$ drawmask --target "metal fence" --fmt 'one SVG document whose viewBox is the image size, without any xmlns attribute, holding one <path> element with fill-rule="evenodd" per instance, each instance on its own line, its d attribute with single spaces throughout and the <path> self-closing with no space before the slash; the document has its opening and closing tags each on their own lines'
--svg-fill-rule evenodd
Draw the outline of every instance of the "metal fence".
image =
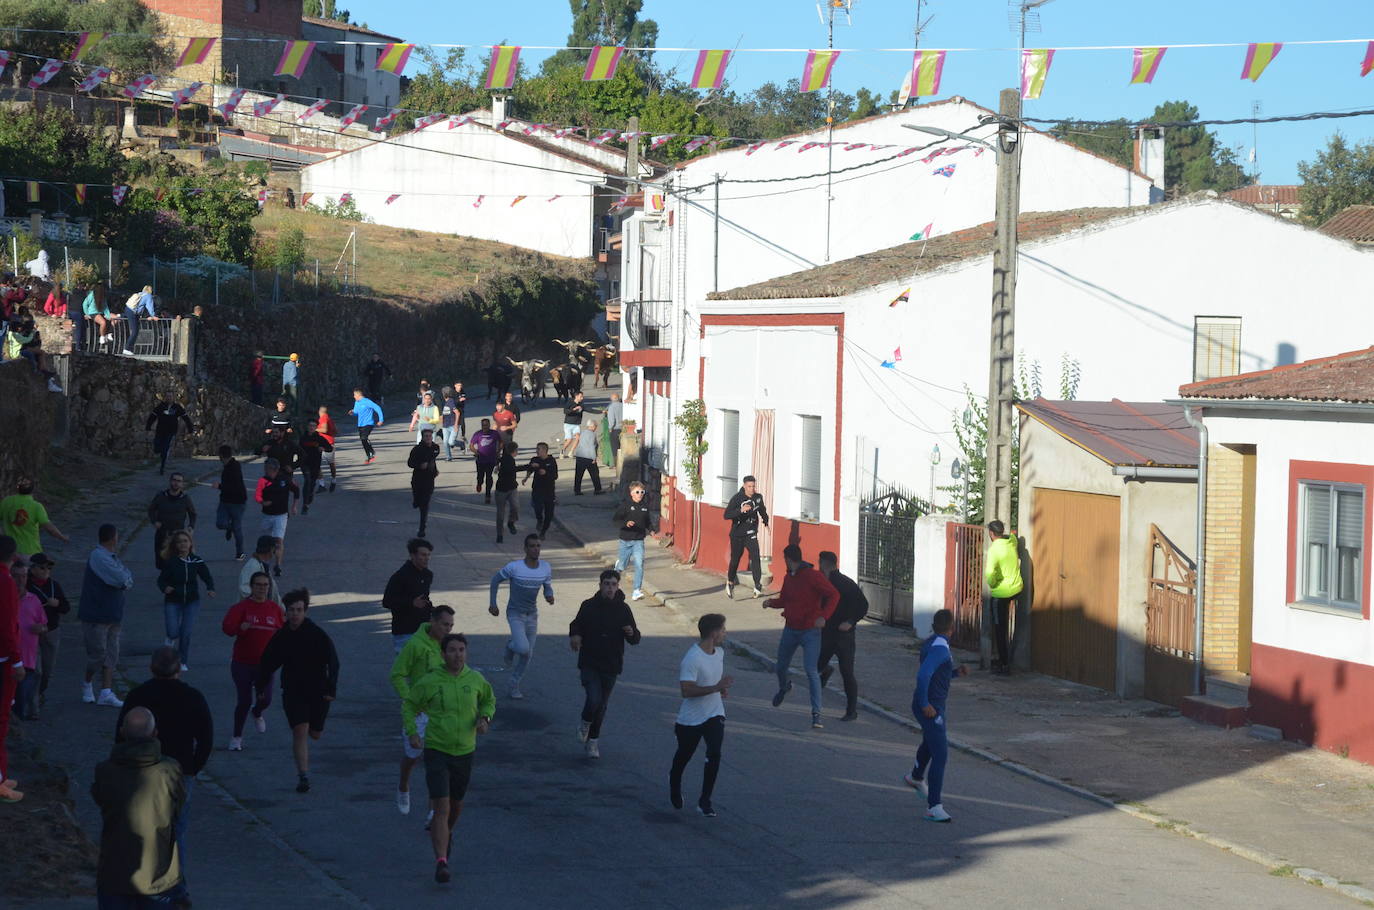
<svg viewBox="0 0 1374 910">
<path fill-rule="evenodd" d="M 138 359 L 168 361 L 172 359 L 173 320 L 166 318 L 152 319 L 145 317 L 138 320 L 138 330 L 131 349 L 129 343 L 132 326 L 131 320 L 125 317 L 113 317 L 108 324 L 113 340 L 106 342 L 101 340 L 99 327 L 91 317 L 75 317 L 74 324 L 76 349 L 85 353 L 108 354 L 120 354 L 127 350 L 132 350 L 132 355 Z"/>
<path fill-rule="evenodd" d="M 672 302 L 665 300 L 622 300 L 622 323 L 636 349 L 667 347 L 668 342 Z"/>
</svg>

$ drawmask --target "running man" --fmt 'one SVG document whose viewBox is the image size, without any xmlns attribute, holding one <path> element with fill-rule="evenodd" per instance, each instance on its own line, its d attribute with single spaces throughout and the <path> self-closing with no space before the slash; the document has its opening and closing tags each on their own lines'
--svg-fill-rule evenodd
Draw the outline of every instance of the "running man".
<svg viewBox="0 0 1374 910">
<path fill-rule="evenodd" d="M 301 487 L 303 497 L 302 514 L 306 514 L 313 501 L 321 475 L 324 456 L 328 453 L 332 454 L 333 446 L 331 441 L 318 431 L 319 421 L 312 417 L 306 424 L 306 432 L 299 441 L 300 457 L 299 461 L 303 476 Z"/>
<path fill-rule="evenodd" d="M 824 689 L 834 671 L 830 664 L 832 657 L 837 657 L 846 699 L 846 713 L 842 716 L 842 721 L 853 721 L 858 719 L 858 688 L 854 670 L 854 661 L 856 649 L 856 627 L 866 617 L 869 607 L 866 597 L 858 584 L 838 570 L 838 556 L 830 551 L 822 551 L 818 557 L 818 568 L 839 594 L 839 602 L 836 609 L 827 620 L 822 632 L 821 649 L 818 664 L 821 684 Z"/>
<path fill-rule="evenodd" d="M 309 740 L 321 738 L 330 704 L 336 697 L 339 668 L 337 652 L 328 634 L 307 617 L 311 592 L 301 587 L 284 595 L 287 624 L 273 635 L 262 654 L 258 667 L 257 690 L 261 692 L 270 688 L 272 674 L 281 669 L 282 703 L 293 736 L 293 753 L 298 773 L 296 792 L 305 793 L 310 790 Z"/>
<path fill-rule="evenodd" d="M 536 445 L 536 454 L 523 469 L 526 476 L 521 482 L 521 486 L 533 477 L 531 492 L 531 504 L 539 538 L 543 540 L 553 520 L 556 502 L 556 481 L 558 473 L 558 461 L 549 455 L 549 447 L 547 443 L 541 442 Z"/>
<path fill-rule="evenodd" d="M 620 572 L 614 569 L 607 569 L 600 572 L 598 593 L 582 603 L 576 616 L 569 625 L 570 647 L 578 656 L 578 669 L 585 696 L 578 739 L 584 743 L 587 758 L 600 758 L 599 739 L 610 696 L 623 667 L 625 644 L 637 645 L 642 639 L 633 615 L 620 588 Z"/>
<path fill-rule="evenodd" d="M 365 364 L 363 372 L 368 388 L 368 397 L 378 401 L 382 400 L 382 389 L 385 378 L 392 375 L 391 369 L 382 361 L 380 353 L 373 352 L 369 362 Z"/>
<path fill-rule="evenodd" d="M 329 414 L 327 406 L 321 405 L 318 410 L 317 431 L 329 444 L 329 448 L 324 451 L 323 461 L 328 464 L 330 471 L 330 480 L 328 484 L 328 491 L 332 493 L 336 486 L 336 463 L 334 449 L 337 436 L 337 428 L 335 422 Z M 321 476 L 317 489 L 324 489 L 325 485 Z"/>
<path fill-rule="evenodd" d="M 421 624 L 415 635 L 410 637 L 393 662 L 390 674 L 392 686 L 403 703 L 409 694 L 412 686 L 433 670 L 441 669 L 444 664 L 440 643 L 451 633 L 455 617 L 453 607 L 441 604 L 434 606 L 429 621 Z M 401 814 L 408 815 L 411 807 L 409 785 L 412 772 L 423 756 L 423 749 L 411 746 L 409 738 L 404 729 L 401 738 L 403 747 L 396 803 Z M 426 730 L 427 716 L 420 712 L 416 717 L 416 731 L 423 738 Z"/>
<path fill-rule="evenodd" d="M 546 603 L 551 605 L 555 603 L 550 563 L 540 558 L 541 544 L 538 534 L 528 534 L 524 542 L 524 558 L 509 563 L 493 575 L 490 586 L 490 599 L 489 612 L 493 617 L 501 615 L 496 602 L 502 581 L 509 581 L 509 594 L 506 610 L 511 636 L 505 647 L 504 661 L 508 667 L 514 665 L 508 696 L 514 700 L 524 699 L 520 684 L 531 660 L 537 634 L 538 618 L 537 597 L 542 587 Z"/>
<path fill-rule="evenodd" d="M 731 522 L 729 533 L 730 547 L 726 588 L 727 597 L 733 598 L 733 591 L 738 582 L 737 568 L 741 557 L 747 551 L 749 555 L 749 566 L 753 581 L 753 596 L 757 598 L 762 595 L 761 576 L 761 560 L 758 542 L 758 525 L 761 520 L 765 527 L 769 526 L 770 518 L 762 496 L 756 489 L 757 484 L 755 476 L 750 475 L 743 478 L 741 489 L 732 496 L 723 513 L 724 519 Z"/>
<path fill-rule="evenodd" d="M 426 675 L 411 688 L 402 705 L 403 724 L 412 749 L 422 748 L 433 817 L 430 834 L 436 860 L 435 882 L 445 883 L 451 880 L 450 862 L 452 834 L 461 813 L 463 801 L 470 780 L 477 734 L 487 734 L 495 709 L 495 697 L 490 683 L 479 673 L 466 665 L 468 639 L 460 633 L 446 635 L 441 643 L 445 666 Z M 417 717 L 426 714 L 428 721 L 423 737 L 419 732 Z"/>
<path fill-rule="evenodd" d="M 779 640 L 775 669 L 780 686 L 772 701 L 774 707 L 779 707 L 792 686 L 789 676 L 790 664 L 797 648 L 803 648 L 803 662 L 809 685 L 813 729 L 821 729 L 821 687 L 819 667 L 823 628 L 838 606 L 840 595 L 823 574 L 802 559 L 800 547 L 788 544 L 783 553 L 787 571 L 779 596 L 764 601 L 764 609 L 782 609 L 785 625 Z"/>
<path fill-rule="evenodd" d="M 219 446 L 219 458 L 222 465 L 221 478 L 210 485 L 219 492 L 215 527 L 225 531 L 225 539 L 234 541 L 235 560 L 244 559 L 244 542 L 242 521 L 247 499 L 246 487 L 243 478 L 241 465 L 233 456 L 233 448 L 227 444 Z"/>
<path fill-rule="evenodd" d="M 470 440 L 469 449 L 474 456 L 477 476 L 476 492 L 483 492 L 485 482 L 485 503 L 492 503 L 493 472 L 499 459 L 502 443 L 500 434 L 491 428 L 491 420 L 483 417 L 480 424 L 480 429 L 473 434 Z"/>
<path fill-rule="evenodd" d="M 680 663 L 679 684 L 683 701 L 676 719 L 675 732 L 678 745 L 670 771 L 670 800 L 674 808 L 681 809 L 683 805 L 681 786 L 683 773 L 703 739 L 707 745 L 702 787 L 697 810 L 707 818 L 717 817 L 711 799 L 720 764 L 725 716 L 723 701 L 733 683 L 733 677 L 724 674 L 723 667 L 726 616 L 719 614 L 706 614 L 698 620 L 699 641 L 689 649 Z"/>
<path fill-rule="evenodd" d="M 942 785 L 948 754 L 946 703 L 952 677 L 967 675 L 967 666 L 955 664 L 947 639 L 954 623 L 951 610 L 941 609 L 935 613 L 932 623 L 932 635 L 922 644 L 920 668 L 912 701 L 912 712 L 922 728 L 923 739 L 912 771 L 903 778 L 906 783 L 927 797 L 928 809 L 923 818 L 928 821 L 946 823 L 952 819 L 942 806 Z"/>
<path fill-rule="evenodd" d="M 274 542 L 273 552 L 274 558 L 273 576 L 281 577 L 284 558 L 284 538 L 289 515 L 295 515 L 301 490 L 280 467 L 276 459 L 267 458 L 264 463 L 264 476 L 259 479 L 255 494 L 255 500 L 262 505 L 262 519 L 259 530 L 263 536 L 270 536 Z"/>
<path fill-rule="evenodd" d="M 427 540 L 416 537 L 407 542 L 409 559 L 390 576 L 383 595 L 382 606 L 392 613 L 391 628 L 394 654 L 399 654 L 413 634 L 417 631 L 422 623 L 431 619 L 432 606 L 430 596 L 434 576 L 428 565 L 434 546 Z"/>
<path fill-rule="evenodd" d="M 612 519 L 619 529 L 619 550 L 615 568 L 619 572 L 627 569 L 633 560 L 636 567 L 631 599 L 638 600 L 643 597 L 642 586 L 644 570 L 644 551 L 646 534 L 656 530 L 657 521 L 655 516 L 645 503 L 646 487 L 642 482 L 634 481 L 628 486 L 628 498 L 614 511 Z"/>
<path fill-rule="evenodd" d="M 513 534 L 517 533 L 516 523 L 519 519 L 517 500 L 518 485 L 516 479 L 517 467 L 514 456 L 518 453 L 518 444 L 514 442 L 506 442 L 502 448 L 502 454 L 497 466 L 495 487 L 496 525 L 496 543 L 503 543 L 503 526 Z"/>
<path fill-rule="evenodd" d="M 356 417 L 360 440 L 366 456 L 365 464 L 372 464 L 376 458 L 376 452 L 370 442 L 370 436 L 374 428 L 384 426 L 384 416 L 380 407 L 371 399 L 364 396 L 360 388 L 355 388 L 353 392 L 355 404 L 349 413 Z"/>
<path fill-rule="evenodd" d="M 145 424 L 145 430 L 153 433 L 152 445 L 155 455 L 160 456 L 159 475 L 164 473 L 168 456 L 171 450 L 177 430 L 178 421 L 183 422 L 189 435 L 195 430 L 183 405 L 173 401 L 173 392 L 169 390 L 163 393 L 163 400 L 151 410 Z"/>
<path fill-rule="evenodd" d="M 438 472 L 437 463 L 439 452 L 439 445 L 433 441 L 434 431 L 429 425 L 420 429 L 420 441 L 411 448 L 406 465 L 412 469 L 411 483 L 413 507 L 419 510 L 420 516 L 417 536 L 422 537 L 426 534 L 427 518 Z"/>
</svg>

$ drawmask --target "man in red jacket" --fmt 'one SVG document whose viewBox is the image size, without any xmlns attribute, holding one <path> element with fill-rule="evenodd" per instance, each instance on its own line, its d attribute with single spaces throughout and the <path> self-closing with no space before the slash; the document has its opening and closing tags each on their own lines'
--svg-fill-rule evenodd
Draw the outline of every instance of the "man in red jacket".
<svg viewBox="0 0 1374 910">
<path fill-rule="evenodd" d="M 821 729 L 821 687 L 818 664 L 823 628 L 839 603 L 839 593 L 823 574 L 802 559 L 802 552 L 797 545 L 788 545 L 783 552 L 787 573 L 779 596 L 764 601 L 764 609 L 782 609 L 785 625 L 779 643 L 776 664 L 779 689 L 772 701 L 774 707 L 779 706 L 792 686 L 788 676 L 791 661 L 799 645 L 803 650 L 804 664 L 809 684 L 813 729 Z"/>
<path fill-rule="evenodd" d="M 18 802 L 24 795 L 16 789 L 17 783 L 7 777 L 8 758 L 5 740 L 7 736 L 11 712 L 10 707 L 14 699 L 17 684 L 24 679 L 25 671 L 20 659 L 19 626 L 19 599 L 16 583 L 8 570 L 18 551 L 14 538 L 0 534 L 0 802 Z"/>
</svg>

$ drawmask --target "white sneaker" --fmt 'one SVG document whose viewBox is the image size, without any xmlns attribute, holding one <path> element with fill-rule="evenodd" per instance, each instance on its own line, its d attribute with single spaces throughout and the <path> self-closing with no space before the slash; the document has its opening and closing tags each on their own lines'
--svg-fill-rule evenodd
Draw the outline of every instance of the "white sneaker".
<svg viewBox="0 0 1374 910">
<path fill-rule="evenodd" d="M 579 725 L 578 737 L 580 742 L 587 743 L 590 729 L 590 723 L 582 720 Z"/>
<path fill-rule="evenodd" d="M 254 720 L 257 732 L 261 734 L 266 732 L 267 728 L 267 722 L 265 716 L 259 715 Z"/>
<path fill-rule="evenodd" d="M 103 688 L 95 702 L 99 705 L 119 708 L 123 707 L 123 701 L 118 698 L 112 690 Z"/>
<path fill-rule="evenodd" d="M 952 820 L 951 816 L 944 810 L 942 804 L 938 804 L 930 807 L 923 817 L 924 820 L 934 822 L 943 823 L 947 823 Z"/>
<path fill-rule="evenodd" d="M 523 694 L 518 685 L 514 685 L 509 689 L 508 697 L 514 700 L 521 700 L 524 698 Z"/>
<path fill-rule="evenodd" d="M 239 752 L 243 751 L 242 737 L 232 737 L 228 746 L 228 751 L 234 751 Z"/>
<path fill-rule="evenodd" d="M 91 683 L 82 683 L 82 699 L 83 703 L 95 703 L 96 697 Z"/>
<path fill-rule="evenodd" d="M 164 638 L 164 647 L 172 647 L 176 645 L 176 640 L 168 638 Z"/>
<path fill-rule="evenodd" d="M 644 595 L 643 591 L 637 588 L 632 591 L 631 599 L 635 601 L 642 599 Z"/>
<path fill-rule="evenodd" d="M 183 663 L 180 667 L 181 672 L 189 672 L 189 666 Z"/>
<path fill-rule="evenodd" d="M 410 795 L 408 791 L 401 791 L 397 790 L 396 803 L 399 812 L 404 815 L 408 815 L 411 807 L 410 799 Z"/>
<path fill-rule="evenodd" d="M 429 831 L 431 827 L 434 815 L 434 810 L 430 809 L 428 812 L 425 824 L 425 830 Z"/>
<path fill-rule="evenodd" d="M 595 739 L 588 739 L 586 743 L 586 755 L 588 758 L 599 759 L 600 755 L 598 741 Z"/>
<path fill-rule="evenodd" d="M 910 773 L 906 773 L 903 778 L 904 782 L 923 796 L 927 795 L 927 788 L 924 781 L 916 779 Z"/>
<path fill-rule="evenodd" d="M 121 354 L 125 356 L 131 357 L 135 356 L 133 351 L 126 348 L 126 349 L 121 350 Z"/>
</svg>

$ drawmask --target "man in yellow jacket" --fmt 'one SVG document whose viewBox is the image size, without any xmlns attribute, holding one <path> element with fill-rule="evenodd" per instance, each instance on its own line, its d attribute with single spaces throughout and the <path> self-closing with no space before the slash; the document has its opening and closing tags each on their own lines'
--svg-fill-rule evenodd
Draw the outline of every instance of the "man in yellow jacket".
<svg viewBox="0 0 1374 910">
<path fill-rule="evenodd" d="M 992 541 L 987 552 L 985 563 L 985 580 L 990 590 L 993 605 L 994 635 L 997 657 L 993 664 L 993 671 L 1001 675 L 1009 675 L 1011 666 L 1009 631 L 1009 618 L 1011 614 L 1011 605 L 1024 589 L 1020 569 L 1017 537 L 1006 533 L 1004 524 L 999 520 L 993 520 L 986 525 Z"/>
</svg>

